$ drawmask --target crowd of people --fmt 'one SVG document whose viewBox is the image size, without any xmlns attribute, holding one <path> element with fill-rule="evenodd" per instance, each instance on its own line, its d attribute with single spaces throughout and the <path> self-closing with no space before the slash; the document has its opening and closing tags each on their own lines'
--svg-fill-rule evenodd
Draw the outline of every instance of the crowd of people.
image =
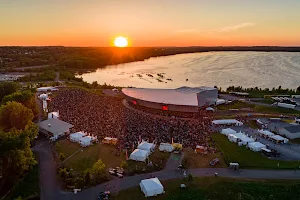
<svg viewBox="0 0 300 200">
<path fill-rule="evenodd" d="M 61 89 L 56 96 L 50 103 L 50 111 L 59 111 L 61 120 L 65 121 L 74 125 L 73 132 L 78 131 L 84 131 L 91 134 L 96 135 L 100 138 L 109 137 L 115 137 L 119 139 L 118 148 L 122 149 L 126 148 L 130 149 L 136 147 L 138 143 L 141 139 L 158 144 L 162 142 L 166 142 L 171 143 L 172 141 L 180 143 L 185 147 L 195 148 L 197 144 L 208 147 L 208 151 L 213 151 L 209 144 L 211 129 L 211 122 L 212 120 L 210 114 L 203 112 L 203 116 L 196 119 L 183 120 L 176 118 L 158 116 L 150 113 L 140 112 L 127 108 L 122 104 L 122 100 L 119 98 L 98 95 L 81 89 Z"/>
</svg>

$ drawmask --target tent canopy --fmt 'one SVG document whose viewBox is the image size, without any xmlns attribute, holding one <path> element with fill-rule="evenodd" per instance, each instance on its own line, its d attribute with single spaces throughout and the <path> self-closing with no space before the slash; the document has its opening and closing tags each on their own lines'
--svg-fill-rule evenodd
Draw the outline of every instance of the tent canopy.
<svg viewBox="0 0 300 200">
<path fill-rule="evenodd" d="M 78 142 L 81 138 L 85 136 L 85 134 L 81 132 L 75 132 L 77 133 L 70 134 L 70 140 L 76 142 Z"/>
<path fill-rule="evenodd" d="M 174 147 L 169 143 L 161 143 L 159 147 L 159 150 L 162 151 L 172 152 L 174 149 Z"/>
<path fill-rule="evenodd" d="M 248 146 L 252 151 L 259 151 L 263 148 L 267 148 L 265 147 L 267 146 L 259 142 L 251 142 L 253 143 L 249 143 Z"/>
<path fill-rule="evenodd" d="M 275 134 L 267 130 L 259 130 L 259 134 L 260 133 L 266 136 L 270 137 L 275 135 Z"/>
<path fill-rule="evenodd" d="M 135 149 L 130 155 L 130 159 L 132 160 L 139 161 L 145 161 L 147 158 L 149 154 L 149 152 L 144 150 L 139 149 Z"/>
<path fill-rule="evenodd" d="M 275 135 L 271 137 L 273 140 L 280 141 L 284 141 L 282 142 L 287 143 L 289 140 L 288 139 L 283 137 L 279 135 Z"/>
<path fill-rule="evenodd" d="M 155 145 L 153 143 L 143 142 L 139 144 L 137 148 L 143 150 L 150 152 L 155 148 Z"/>
<path fill-rule="evenodd" d="M 159 194 L 165 193 L 164 192 L 164 188 L 162 184 L 161 183 L 158 178 L 153 178 L 149 179 L 146 179 L 141 181 L 140 183 L 140 187 L 142 191 L 145 195 L 146 197 L 155 196 Z"/>
<path fill-rule="evenodd" d="M 228 136 L 230 134 L 235 134 L 236 132 L 236 131 L 230 128 L 225 128 L 227 129 L 222 129 L 221 132 L 221 134 Z"/>
<path fill-rule="evenodd" d="M 214 120 L 211 122 L 215 125 L 234 125 L 239 126 L 243 125 L 243 123 L 235 119 L 223 119 L 221 120 Z"/>
</svg>

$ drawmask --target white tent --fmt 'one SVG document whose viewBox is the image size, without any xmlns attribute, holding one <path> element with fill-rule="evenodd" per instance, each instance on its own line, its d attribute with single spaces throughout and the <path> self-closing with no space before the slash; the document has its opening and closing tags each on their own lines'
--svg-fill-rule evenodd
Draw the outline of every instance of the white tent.
<svg viewBox="0 0 300 200">
<path fill-rule="evenodd" d="M 54 87 L 41 87 L 36 89 L 38 90 L 36 91 L 41 92 L 54 91 L 58 91 L 58 89 Z"/>
<path fill-rule="evenodd" d="M 147 158 L 149 154 L 149 152 L 144 150 L 139 149 L 135 149 L 130 155 L 130 159 L 133 160 L 138 161 L 142 161 L 144 162 Z"/>
<path fill-rule="evenodd" d="M 84 137 L 83 137 L 79 139 L 79 142 L 82 147 L 86 147 L 91 145 L 92 141 L 92 137 L 88 136 Z"/>
<path fill-rule="evenodd" d="M 225 103 L 227 102 L 223 99 L 217 99 L 216 101 L 216 105 L 226 104 Z"/>
<path fill-rule="evenodd" d="M 266 148 L 266 145 L 263 144 L 259 142 L 253 142 L 248 144 L 249 149 L 251 149 L 251 150 L 256 152 L 261 151 L 262 148 Z"/>
<path fill-rule="evenodd" d="M 241 132 L 237 133 L 234 135 L 241 141 L 242 145 L 246 145 L 252 142 L 254 142 L 254 139 L 250 137 L 249 137 L 243 133 Z"/>
<path fill-rule="evenodd" d="M 77 133 L 70 134 L 70 141 L 75 142 L 79 142 L 81 138 L 85 136 L 85 134 L 81 132 L 75 132 Z"/>
<path fill-rule="evenodd" d="M 287 143 L 290 141 L 288 139 L 283 137 L 279 135 L 275 135 L 270 138 L 274 140 L 276 140 L 274 141 L 279 142 Z"/>
<path fill-rule="evenodd" d="M 238 139 L 238 137 L 233 134 L 229 134 L 228 137 L 229 141 L 232 142 L 237 143 Z"/>
<path fill-rule="evenodd" d="M 45 100 L 49 97 L 48 96 L 47 94 L 41 94 L 40 96 L 39 94 L 39 99 L 44 100 Z"/>
<path fill-rule="evenodd" d="M 161 151 L 172 152 L 174 149 L 175 148 L 171 145 L 173 144 L 167 143 L 161 143 L 159 147 L 160 152 Z"/>
<path fill-rule="evenodd" d="M 230 128 L 226 128 L 228 129 L 223 129 L 221 130 L 221 134 L 228 136 L 230 134 L 235 134 L 236 132 L 236 131 Z"/>
<path fill-rule="evenodd" d="M 143 150 L 150 152 L 154 150 L 155 146 L 153 143 L 143 142 L 141 142 L 138 146 L 137 148 Z"/>
<path fill-rule="evenodd" d="M 275 134 L 267 130 L 265 130 L 261 129 L 263 130 L 258 130 L 259 133 L 266 137 L 271 137 L 275 135 Z"/>
<path fill-rule="evenodd" d="M 229 125 L 242 126 L 243 124 L 243 123 L 235 119 L 224 119 L 222 120 L 213 120 L 212 123 L 214 125 Z"/>
<path fill-rule="evenodd" d="M 215 110 L 215 109 L 211 107 L 207 107 L 206 110 L 206 111 L 210 111 L 214 112 Z"/>
<path fill-rule="evenodd" d="M 145 197 L 149 197 L 158 195 L 164 193 L 164 188 L 162 184 L 161 183 L 158 178 L 152 178 L 150 179 L 146 179 L 141 181 L 140 183 L 140 187 L 142 191 L 145 195 Z"/>
<path fill-rule="evenodd" d="M 59 117 L 59 112 L 50 112 L 52 113 L 48 113 L 48 119 L 55 118 L 53 119 L 58 119 Z"/>
</svg>

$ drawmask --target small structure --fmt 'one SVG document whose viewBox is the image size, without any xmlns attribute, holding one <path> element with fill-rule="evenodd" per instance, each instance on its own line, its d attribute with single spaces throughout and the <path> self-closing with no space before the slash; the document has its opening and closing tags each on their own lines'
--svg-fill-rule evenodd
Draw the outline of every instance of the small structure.
<svg viewBox="0 0 300 200">
<path fill-rule="evenodd" d="M 283 137 L 279 135 L 275 135 L 271 137 L 271 140 L 278 144 L 281 143 L 287 143 L 290 141 L 288 139 Z"/>
<path fill-rule="evenodd" d="M 140 187 L 142 191 L 145 195 L 145 197 L 157 196 L 158 195 L 164 193 L 164 188 L 162 184 L 161 183 L 158 178 L 152 178 L 150 179 L 146 179 L 141 181 L 140 183 Z"/>
<path fill-rule="evenodd" d="M 211 107 L 207 107 L 206 110 L 207 111 L 214 112 L 215 110 L 215 109 Z"/>
<path fill-rule="evenodd" d="M 239 163 L 229 163 L 229 168 L 233 169 L 234 170 L 238 170 L 239 168 Z"/>
<path fill-rule="evenodd" d="M 83 137 L 79 139 L 79 142 L 82 147 L 86 147 L 91 145 L 92 143 L 93 138 L 90 136 L 85 136 L 87 137 Z"/>
<path fill-rule="evenodd" d="M 300 138 L 300 125 L 293 125 L 289 126 L 286 127 L 282 128 L 281 128 L 277 131 L 279 131 L 279 134 L 283 135 L 290 139 L 293 139 Z"/>
<path fill-rule="evenodd" d="M 86 135 L 82 132 L 75 132 L 77 133 L 70 134 L 70 141 L 73 142 L 79 142 L 81 138 L 85 136 Z"/>
<path fill-rule="evenodd" d="M 116 88 L 113 88 L 112 91 L 114 92 L 118 92 L 120 91 Z"/>
<path fill-rule="evenodd" d="M 237 136 L 233 134 L 229 134 L 228 136 L 228 140 L 231 142 L 237 143 L 238 141 L 238 137 Z"/>
<path fill-rule="evenodd" d="M 49 113 L 48 114 L 48 119 L 54 118 L 55 119 L 59 119 L 59 112 L 51 112 Z"/>
<path fill-rule="evenodd" d="M 39 128 L 39 132 L 40 132 L 45 135 L 49 138 L 55 138 L 52 140 L 56 140 L 59 137 L 63 136 L 67 133 L 69 133 L 70 128 L 71 128 L 74 126 L 66 122 L 56 119 L 50 118 L 52 119 L 45 120 L 41 122 L 38 123 Z"/>
<path fill-rule="evenodd" d="M 261 135 L 262 136 L 266 138 L 269 138 L 275 135 L 275 134 L 267 130 L 265 130 L 261 129 L 263 130 L 258 130 L 258 131 Z"/>
<path fill-rule="evenodd" d="M 217 99 L 216 101 L 216 105 L 219 105 L 227 103 L 226 102 L 226 100 L 222 99 Z"/>
<path fill-rule="evenodd" d="M 41 96 L 40 94 L 38 98 L 41 100 L 45 100 L 48 99 L 48 95 L 46 94 L 41 94 Z"/>
<path fill-rule="evenodd" d="M 266 145 L 263 144 L 259 142 L 251 142 L 253 143 L 249 143 L 248 146 L 250 150 L 257 152 L 261 151 L 262 148 L 266 148 Z"/>
<path fill-rule="evenodd" d="M 103 145 L 104 144 L 116 145 L 118 141 L 118 139 L 117 138 L 105 137 L 102 141 Z"/>
<path fill-rule="evenodd" d="M 295 109 L 296 107 L 296 105 L 292 104 L 282 103 L 278 103 L 277 106 L 279 107 L 291 109 Z"/>
<path fill-rule="evenodd" d="M 149 152 L 149 153 L 153 151 L 154 151 L 155 147 L 156 146 L 152 143 L 145 142 L 141 142 L 138 146 L 137 148 L 141 150 L 144 150 Z"/>
<path fill-rule="evenodd" d="M 235 119 L 224 119 L 222 120 L 213 120 L 212 123 L 214 125 L 229 125 L 242 126 L 243 124 L 243 123 Z"/>
<path fill-rule="evenodd" d="M 197 145 L 195 149 L 195 153 L 205 153 L 207 150 L 207 148 L 203 146 L 199 145 Z"/>
<path fill-rule="evenodd" d="M 175 149 L 174 148 L 170 143 L 161 143 L 159 147 L 160 152 L 161 151 L 171 152 Z"/>
<path fill-rule="evenodd" d="M 149 152 L 144 150 L 139 149 L 135 149 L 130 155 L 130 159 L 132 160 L 145 162 L 145 161 L 148 157 L 149 156 Z"/>
<path fill-rule="evenodd" d="M 43 92 L 54 91 L 58 91 L 58 88 L 54 87 L 39 87 L 41 88 L 37 88 L 37 92 Z"/>
<path fill-rule="evenodd" d="M 175 148 L 173 149 L 182 150 L 183 147 L 182 144 L 178 143 L 172 143 L 172 146 Z"/>
<path fill-rule="evenodd" d="M 221 132 L 221 134 L 228 136 L 230 134 L 236 134 L 236 131 L 230 128 L 225 128 L 227 129 L 222 129 Z"/>
</svg>

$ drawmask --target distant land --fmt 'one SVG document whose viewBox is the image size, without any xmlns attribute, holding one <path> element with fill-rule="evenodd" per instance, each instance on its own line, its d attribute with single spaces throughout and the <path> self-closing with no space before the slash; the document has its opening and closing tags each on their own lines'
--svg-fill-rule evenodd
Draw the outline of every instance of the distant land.
<svg viewBox="0 0 300 200">
<path fill-rule="evenodd" d="M 44 65 L 49 65 L 62 66 L 68 69 L 76 71 L 81 71 L 92 69 L 102 68 L 109 65 L 140 61 L 154 57 L 166 56 L 179 54 L 216 51 L 245 51 L 268 52 L 300 52 L 300 47 L 261 46 L 249 46 L 245 47 L 239 46 L 222 47 L 224 46 L 210 47 L 193 46 L 189 47 L 129 47 L 125 48 L 107 47 L 74 47 L 52 46 L 31 47 L 5 46 L 0 48 L 0 68 L 2 72 L 7 71 L 20 71 L 16 68 L 21 68 L 26 71 L 25 67 L 28 67 Z"/>
</svg>

